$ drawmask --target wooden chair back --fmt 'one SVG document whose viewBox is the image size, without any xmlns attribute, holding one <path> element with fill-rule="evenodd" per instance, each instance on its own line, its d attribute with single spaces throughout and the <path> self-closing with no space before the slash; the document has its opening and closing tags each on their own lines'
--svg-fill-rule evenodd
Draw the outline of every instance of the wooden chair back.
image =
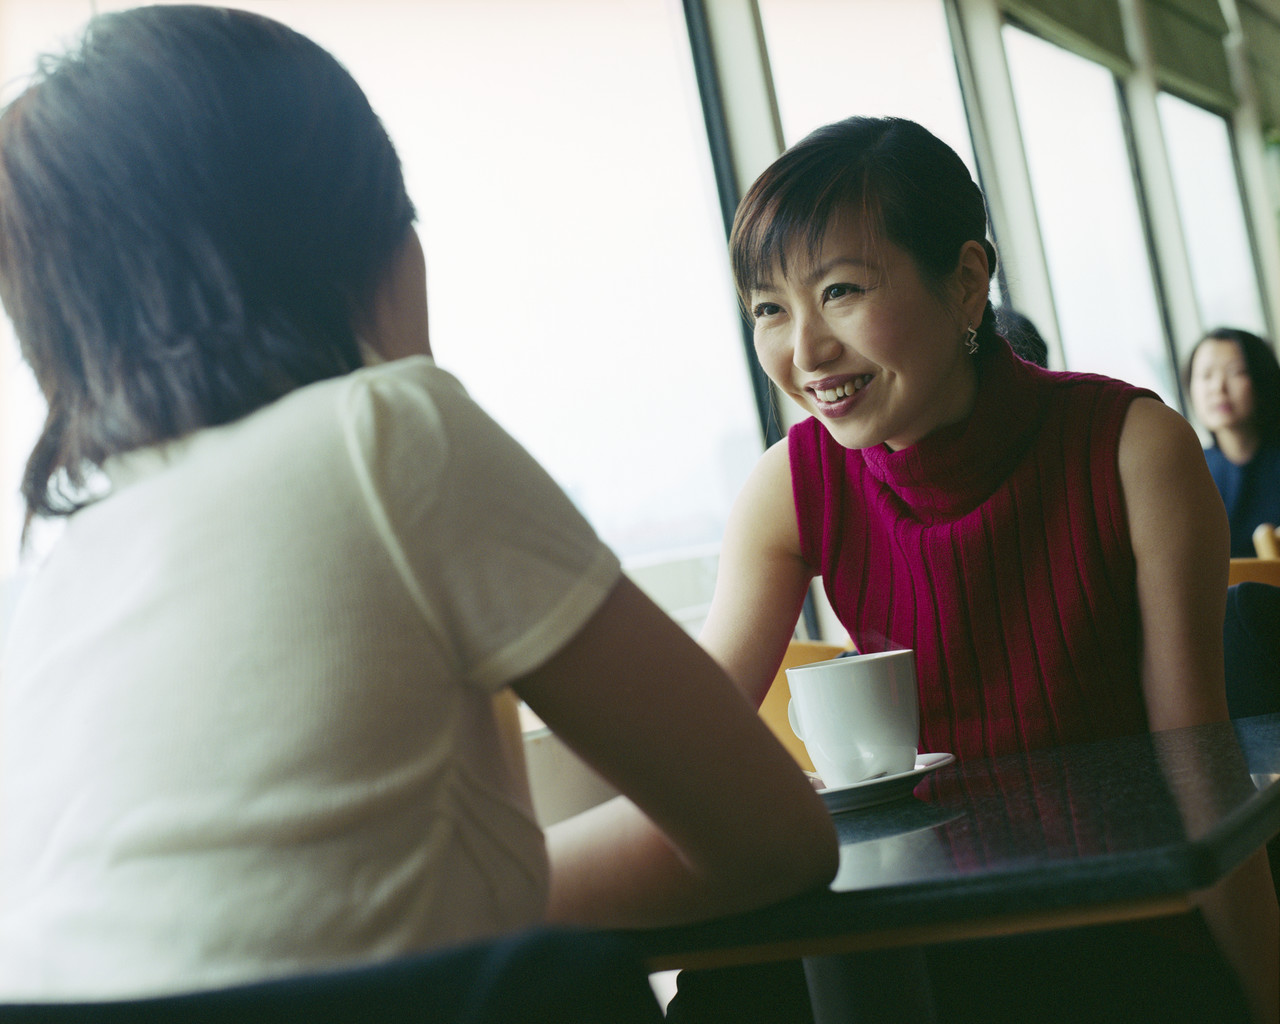
<svg viewBox="0 0 1280 1024">
<path fill-rule="evenodd" d="M 1233 585 L 1248 581 L 1266 583 L 1280 587 L 1280 558 L 1232 558 L 1230 562 L 1228 584 Z"/>
<path fill-rule="evenodd" d="M 814 771 L 814 767 L 801 740 L 796 736 L 789 723 L 788 710 L 790 692 L 785 669 L 805 664 L 834 658 L 851 649 L 850 644 L 840 645 L 826 642 L 793 640 L 789 645 L 779 670 L 759 710 L 761 718 L 800 765 L 807 771 Z"/>
<path fill-rule="evenodd" d="M 1255 530 L 1252 536 L 1255 551 L 1259 559 L 1280 559 L 1280 532 L 1275 525 L 1268 523 L 1262 523 Z"/>
</svg>

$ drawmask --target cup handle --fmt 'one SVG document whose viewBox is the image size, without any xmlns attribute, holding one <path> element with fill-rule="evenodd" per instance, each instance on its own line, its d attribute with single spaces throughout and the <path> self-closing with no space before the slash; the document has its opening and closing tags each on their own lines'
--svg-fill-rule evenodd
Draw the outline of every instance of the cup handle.
<svg viewBox="0 0 1280 1024">
<path fill-rule="evenodd" d="M 805 738 L 800 725 L 795 707 L 795 701 L 793 697 L 788 700 L 788 707 L 787 711 L 789 723 L 793 731 L 799 739 L 803 742 Z"/>
</svg>

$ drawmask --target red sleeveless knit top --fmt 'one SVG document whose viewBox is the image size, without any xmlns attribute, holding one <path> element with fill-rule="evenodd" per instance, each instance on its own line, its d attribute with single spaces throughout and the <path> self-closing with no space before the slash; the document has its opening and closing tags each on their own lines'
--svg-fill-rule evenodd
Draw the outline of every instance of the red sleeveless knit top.
<svg viewBox="0 0 1280 1024">
<path fill-rule="evenodd" d="M 845 449 L 813 418 L 791 429 L 789 447 L 802 554 L 822 580 L 832 605 L 860 652 L 912 647 L 916 652 L 921 714 L 921 750 L 976 758 L 1142 731 L 1148 728 L 1140 684 L 1140 635 L 1134 563 L 1118 474 L 1117 441 L 1130 401 L 1153 393 L 1097 375 L 1049 372 L 1022 361 L 1003 344 L 983 358 L 975 410 L 966 422 L 945 428 L 906 449 Z"/>
</svg>

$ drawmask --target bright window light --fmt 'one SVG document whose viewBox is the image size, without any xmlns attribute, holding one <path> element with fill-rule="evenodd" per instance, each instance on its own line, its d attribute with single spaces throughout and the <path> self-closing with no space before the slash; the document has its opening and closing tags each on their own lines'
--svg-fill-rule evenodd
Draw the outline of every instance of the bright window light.
<svg viewBox="0 0 1280 1024">
<path fill-rule="evenodd" d="M 920 123 L 952 147 L 974 172 L 972 151 L 943 4 L 938 0 L 760 0 L 759 5 L 785 139 L 790 145 L 815 128 L 853 115 L 905 117 Z"/>
<path fill-rule="evenodd" d="M 1155 391 L 1176 408 L 1178 392 L 1158 308 L 1150 259 L 1143 230 L 1114 78 L 1107 69 L 1007 24 L 1003 36 L 1068 369 L 1106 374 Z"/>
<path fill-rule="evenodd" d="M 1267 330 L 1227 123 L 1224 118 L 1163 91 L 1157 95 L 1157 104 L 1202 323 L 1207 330 L 1220 326 L 1241 328 L 1265 335 Z"/>
</svg>

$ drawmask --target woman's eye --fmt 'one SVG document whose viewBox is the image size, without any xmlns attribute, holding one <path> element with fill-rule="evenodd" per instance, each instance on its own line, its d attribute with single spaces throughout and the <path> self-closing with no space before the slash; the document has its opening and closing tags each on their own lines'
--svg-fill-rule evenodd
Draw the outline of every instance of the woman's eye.
<svg viewBox="0 0 1280 1024">
<path fill-rule="evenodd" d="M 781 311 L 781 307 L 774 303 L 763 302 L 754 306 L 752 310 L 753 319 L 759 320 L 761 318 L 775 315 Z"/>
<path fill-rule="evenodd" d="M 845 283 L 831 284 L 825 288 L 823 294 L 824 300 L 838 299 L 844 297 L 855 294 L 860 294 L 866 290 L 861 287 L 856 285 Z"/>
</svg>

